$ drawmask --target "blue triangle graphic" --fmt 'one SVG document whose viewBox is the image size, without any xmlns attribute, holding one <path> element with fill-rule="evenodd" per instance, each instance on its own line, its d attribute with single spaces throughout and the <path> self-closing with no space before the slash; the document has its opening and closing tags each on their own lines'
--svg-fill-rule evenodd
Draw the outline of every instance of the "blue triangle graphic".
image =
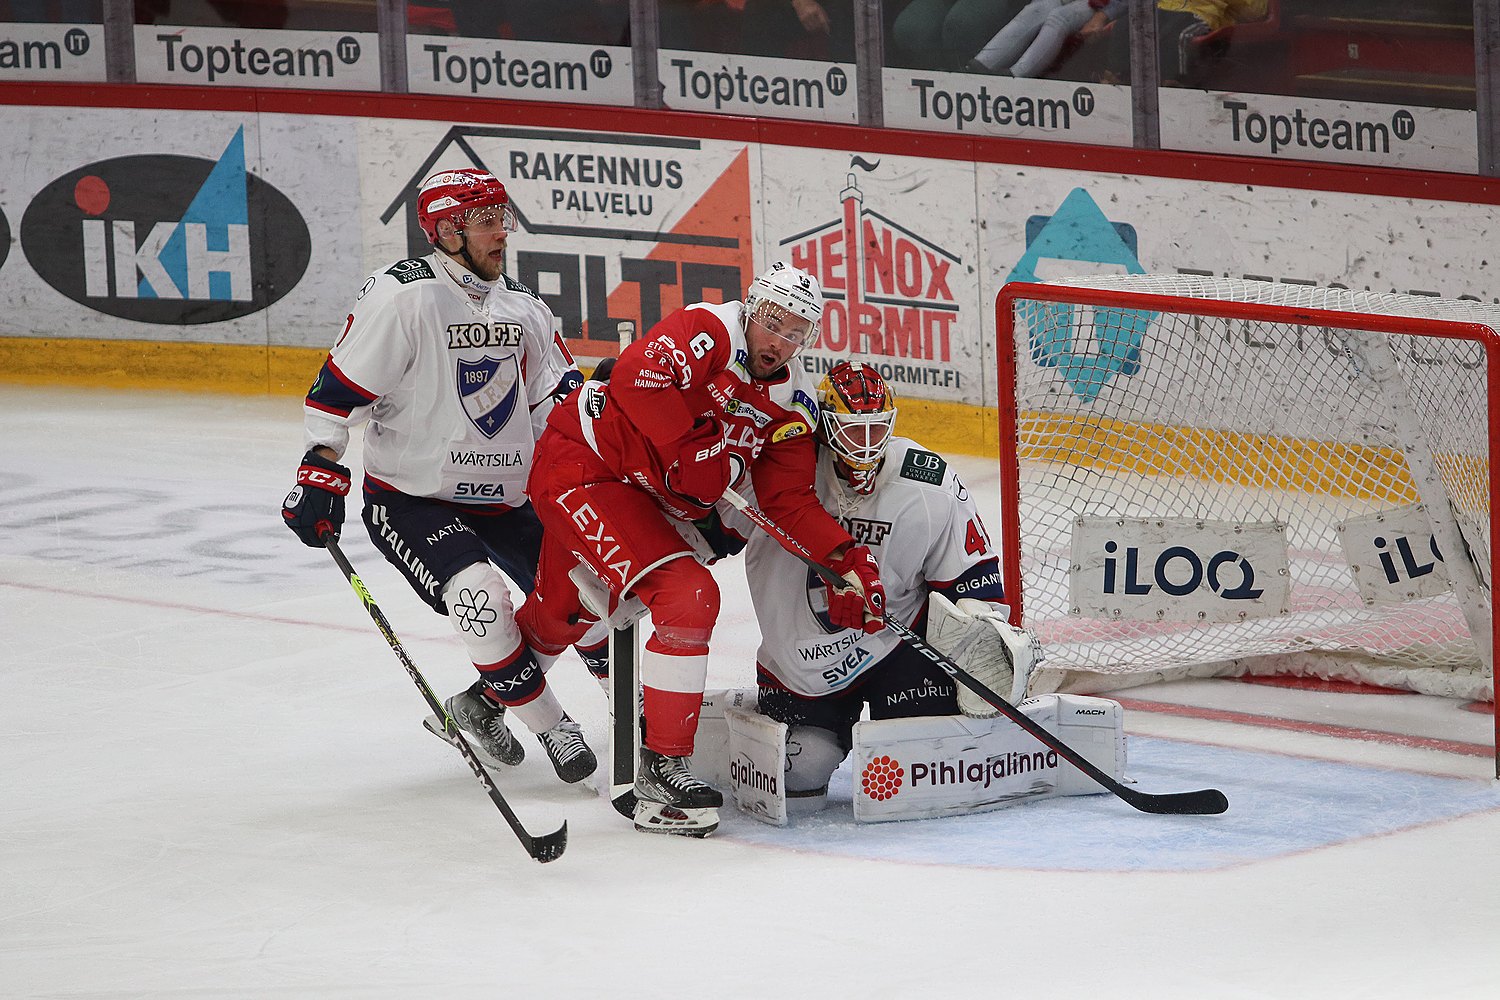
<svg viewBox="0 0 1500 1000">
<path fill-rule="evenodd" d="M 224 251 L 229 249 L 228 224 L 248 225 L 248 204 L 243 131 L 241 125 L 184 213 L 172 235 L 164 245 L 158 259 L 185 298 L 189 289 L 184 222 L 205 224 L 208 250 Z M 232 297 L 231 275 L 216 272 L 209 275 L 209 299 L 227 300 Z M 137 294 L 142 298 L 157 298 L 156 292 L 143 277 Z"/>
</svg>

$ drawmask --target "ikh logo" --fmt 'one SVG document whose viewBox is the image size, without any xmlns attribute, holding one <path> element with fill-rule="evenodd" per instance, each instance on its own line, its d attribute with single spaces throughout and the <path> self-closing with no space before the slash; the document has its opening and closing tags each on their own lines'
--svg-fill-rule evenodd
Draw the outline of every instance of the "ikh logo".
<svg viewBox="0 0 1500 1000">
<path fill-rule="evenodd" d="M 827 299 L 817 347 L 827 351 L 946 362 L 952 361 L 952 337 L 960 306 L 951 282 L 961 273 L 961 259 L 866 207 L 852 171 L 841 194 L 842 217 L 783 241 L 793 264 L 817 276 Z M 850 165 L 871 172 L 879 166 L 854 155 Z"/>
<path fill-rule="evenodd" d="M 218 161 L 171 155 L 135 155 L 93 163 L 58 178 L 36 195 L 21 221 L 21 245 L 32 266 L 49 285 L 72 300 L 109 315 L 151 323 L 178 325 L 224 321 L 259 311 L 287 294 L 304 275 L 312 253 L 308 229 L 298 211 L 284 195 L 246 170 L 243 128 L 239 129 Z"/>
</svg>

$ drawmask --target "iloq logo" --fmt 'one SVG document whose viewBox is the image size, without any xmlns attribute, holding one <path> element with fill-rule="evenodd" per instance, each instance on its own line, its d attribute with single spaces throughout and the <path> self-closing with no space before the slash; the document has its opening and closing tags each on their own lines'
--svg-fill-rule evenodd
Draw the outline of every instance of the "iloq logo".
<svg viewBox="0 0 1500 1000">
<path fill-rule="evenodd" d="M 312 253 L 308 228 L 295 206 L 274 187 L 246 171 L 242 128 L 217 161 L 178 155 L 136 155 L 89 164 L 60 177 L 39 192 L 25 211 L 20 228 L 21 246 L 33 268 L 52 287 L 70 299 L 106 314 L 151 323 L 178 325 L 224 321 L 262 310 L 288 293 L 304 275 Z"/>
<path fill-rule="evenodd" d="M 1140 620 L 1223 622 L 1286 614 L 1289 601 L 1289 566 L 1283 525 L 1276 523 L 1242 523 L 1178 519 L 1079 518 L 1074 522 L 1070 592 L 1075 615 Z"/>
<path fill-rule="evenodd" d="M 1239 552 L 1226 549 L 1210 555 L 1201 555 L 1188 546 L 1174 545 L 1159 551 L 1143 578 L 1142 551 L 1138 546 L 1123 546 L 1123 572 L 1119 568 L 1121 546 L 1112 540 L 1105 543 L 1102 590 L 1107 594 L 1147 595 L 1156 587 L 1174 597 L 1188 596 L 1206 583 L 1209 590 L 1226 600 L 1253 600 L 1263 595 L 1263 590 L 1255 587 L 1254 565 Z M 1226 567 L 1234 567 L 1237 573 L 1226 573 Z"/>
</svg>

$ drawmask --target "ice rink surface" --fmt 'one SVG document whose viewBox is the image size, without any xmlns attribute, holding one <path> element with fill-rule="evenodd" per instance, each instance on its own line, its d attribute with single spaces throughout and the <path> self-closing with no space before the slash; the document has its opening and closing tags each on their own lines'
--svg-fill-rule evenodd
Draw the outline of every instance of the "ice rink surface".
<svg viewBox="0 0 1500 1000">
<path fill-rule="evenodd" d="M 1046 800 L 979 816 L 899 824 L 855 824 L 847 766 L 835 779 L 833 809 L 778 830 L 726 811 L 720 832 L 704 842 L 636 834 L 591 787 L 561 786 L 532 737 L 526 762 L 496 777 L 523 821 L 538 834 L 569 822 L 568 852 L 549 866 L 528 860 L 459 756 L 421 729 L 422 700 L 325 552 L 306 549 L 276 521 L 302 449 L 298 400 L 0 387 L 0 998 L 411 998 L 443 996 L 611 997 L 1486 998 L 1500 995 L 1500 794 L 1488 756 L 1492 717 L 1436 698 L 1295 691 L 1222 679 L 1124 691 L 1130 774 L 1148 792 L 1219 786 L 1232 803 L 1223 817 L 1148 817 L 1110 796 Z M 413 658 L 443 696 L 473 679 L 457 638 L 371 549 L 356 518 L 344 547 Z M 726 599 L 710 666 L 710 687 L 749 686 L 758 636 L 738 562 L 715 566 Z M 605 697 L 570 653 L 549 677 L 597 750 L 606 748 Z M 994 524 L 997 486 L 993 461 L 955 460 Z"/>
</svg>

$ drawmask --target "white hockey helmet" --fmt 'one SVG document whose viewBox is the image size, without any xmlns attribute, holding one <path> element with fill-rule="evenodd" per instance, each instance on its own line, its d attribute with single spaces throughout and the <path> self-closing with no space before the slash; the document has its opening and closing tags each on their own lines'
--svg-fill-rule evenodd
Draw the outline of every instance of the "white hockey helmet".
<svg viewBox="0 0 1500 1000">
<path fill-rule="evenodd" d="M 808 347 L 816 342 L 824 304 L 823 294 L 818 280 L 806 271 L 779 260 L 751 282 L 745 298 L 745 324 L 754 321 L 770 332 L 801 347 Z"/>
</svg>

